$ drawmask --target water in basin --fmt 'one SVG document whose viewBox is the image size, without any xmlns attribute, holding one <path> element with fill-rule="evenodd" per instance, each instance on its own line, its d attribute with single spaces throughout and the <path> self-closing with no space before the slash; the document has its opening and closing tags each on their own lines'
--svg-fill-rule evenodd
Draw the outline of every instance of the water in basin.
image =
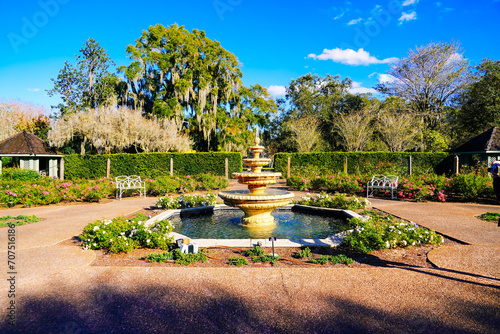
<svg viewBox="0 0 500 334">
<path fill-rule="evenodd" d="M 241 225 L 241 219 L 244 215 L 242 211 L 238 210 L 220 210 L 210 214 L 181 218 L 178 216 L 169 218 L 174 227 L 174 231 L 192 238 L 209 239 L 257 239 L 273 237 L 281 239 L 298 239 L 325 238 L 331 235 L 347 230 L 346 221 L 342 219 L 318 215 L 314 215 L 286 210 L 278 210 L 273 212 L 272 215 L 275 219 L 276 225 L 270 227 L 254 229 Z"/>
</svg>

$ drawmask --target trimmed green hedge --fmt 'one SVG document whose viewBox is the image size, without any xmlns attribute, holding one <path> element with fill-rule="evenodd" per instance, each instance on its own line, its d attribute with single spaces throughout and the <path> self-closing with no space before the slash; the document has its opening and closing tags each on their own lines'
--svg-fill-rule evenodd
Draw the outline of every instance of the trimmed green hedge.
<svg viewBox="0 0 500 334">
<path fill-rule="evenodd" d="M 170 175 L 170 159 L 173 158 L 174 171 L 174 175 L 195 175 L 205 173 L 222 176 L 225 176 L 225 159 L 228 158 L 229 176 L 234 172 L 238 172 L 242 171 L 242 157 L 240 153 L 207 152 L 209 153 L 149 153 L 127 154 L 91 155 L 68 155 L 64 156 L 65 179 L 98 179 L 106 176 L 106 167 L 108 157 L 111 161 L 110 177 L 115 177 L 121 175 L 138 175 L 144 178 L 155 178 L 161 176 L 166 176 Z"/>
<path fill-rule="evenodd" d="M 274 157 L 274 168 L 276 172 L 281 172 L 284 177 L 286 177 L 287 169 L 287 158 L 291 157 L 291 167 L 292 173 L 306 167 L 311 166 L 321 169 L 327 169 L 339 172 L 344 172 L 344 158 L 347 157 L 348 163 L 347 173 L 352 174 L 377 174 L 392 173 L 400 175 L 408 173 L 408 157 L 412 155 L 412 172 L 417 174 L 436 173 L 441 174 L 451 172 L 450 153 L 412 152 L 397 153 L 385 152 L 360 152 L 356 153 L 346 152 L 321 152 L 319 153 L 277 153 Z"/>
</svg>

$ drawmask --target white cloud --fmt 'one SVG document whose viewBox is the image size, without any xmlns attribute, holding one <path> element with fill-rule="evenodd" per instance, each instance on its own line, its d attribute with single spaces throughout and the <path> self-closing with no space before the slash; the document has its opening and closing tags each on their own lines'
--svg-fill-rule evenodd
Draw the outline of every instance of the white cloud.
<svg viewBox="0 0 500 334">
<path fill-rule="evenodd" d="M 268 93 L 272 95 L 273 97 L 280 96 L 284 96 L 286 93 L 286 87 L 277 85 L 272 85 L 267 88 Z"/>
<path fill-rule="evenodd" d="M 375 89 L 371 88 L 362 87 L 360 82 L 352 81 L 352 86 L 349 90 L 350 93 L 353 94 L 364 94 L 369 93 L 376 94 L 378 93 Z"/>
<path fill-rule="evenodd" d="M 402 6 L 406 6 L 418 3 L 419 0 L 405 0 L 402 4 Z"/>
<path fill-rule="evenodd" d="M 409 13 L 403 12 L 401 17 L 399 19 L 401 25 L 404 21 L 406 21 L 416 20 L 416 13 L 417 12 L 413 11 Z"/>
<path fill-rule="evenodd" d="M 386 83 L 390 83 L 396 81 L 396 78 L 394 76 L 387 74 L 378 74 L 378 83 L 381 84 Z"/>
<path fill-rule="evenodd" d="M 28 91 L 32 92 L 36 92 L 40 91 L 40 88 L 27 88 Z"/>
<path fill-rule="evenodd" d="M 362 22 L 362 18 L 357 18 L 359 19 L 354 19 L 348 22 L 347 25 L 354 25 L 360 22 L 361 20 Z"/>
<path fill-rule="evenodd" d="M 309 54 L 308 57 L 317 60 L 331 60 L 334 62 L 341 63 L 347 65 L 352 65 L 356 66 L 361 65 L 365 65 L 390 63 L 395 61 L 399 59 L 393 57 L 380 60 L 372 56 L 366 51 L 361 48 L 357 51 L 350 49 L 342 50 L 344 49 L 337 48 L 333 49 L 324 49 L 322 54 L 318 55 L 314 54 Z"/>
</svg>

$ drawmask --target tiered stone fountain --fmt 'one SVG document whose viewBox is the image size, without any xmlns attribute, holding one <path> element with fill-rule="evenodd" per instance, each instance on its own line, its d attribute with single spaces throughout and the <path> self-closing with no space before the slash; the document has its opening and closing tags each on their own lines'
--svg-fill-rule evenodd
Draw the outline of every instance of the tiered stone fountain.
<svg viewBox="0 0 500 334">
<path fill-rule="evenodd" d="M 265 149 L 260 145 L 260 140 L 257 133 L 255 141 L 255 146 L 251 146 L 250 150 L 253 154 L 253 158 L 248 158 L 243 160 L 246 165 L 250 167 L 251 172 L 232 173 L 233 177 L 238 179 L 239 183 L 248 185 L 248 190 L 243 190 L 225 191 L 218 194 L 224 201 L 226 205 L 239 208 L 246 214 L 242 219 L 243 226 L 252 227 L 267 227 L 275 225 L 274 218 L 271 213 L 275 208 L 288 205 L 294 196 L 293 193 L 284 191 L 280 192 L 274 192 L 266 191 L 266 186 L 272 184 L 276 183 L 276 179 L 280 177 L 282 173 L 274 172 L 262 172 L 262 168 L 270 163 L 270 159 L 266 158 L 260 158 L 260 154 Z"/>
</svg>

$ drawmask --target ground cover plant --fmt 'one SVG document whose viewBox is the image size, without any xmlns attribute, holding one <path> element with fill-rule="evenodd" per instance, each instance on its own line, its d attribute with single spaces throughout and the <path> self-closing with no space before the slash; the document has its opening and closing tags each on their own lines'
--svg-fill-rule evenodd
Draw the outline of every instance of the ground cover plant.
<svg viewBox="0 0 500 334">
<path fill-rule="evenodd" d="M 34 215 L 29 216 L 25 215 L 12 216 L 8 215 L 6 216 L 0 217 L 0 227 L 12 226 L 13 225 L 18 226 L 27 224 L 37 222 L 41 220 L 41 218 L 37 217 Z"/>
<path fill-rule="evenodd" d="M 93 222 L 87 225 L 80 236 L 84 249 L 102 249 L 112 253 L 127 252 L 140 247 L 145 248 L 168 249 L 174 242 L 173 238 L 170 234 L 172 227 L 168 220 L 159 221 L 149 226 L 145 226 L 145 221 L 149 218 L 143 214 L 138 214 L 130 219 L 125 219 L 121 217 L 114 218 L 110 220 L 102 219 Z"/>
<path fill-rule="evenodd" d="M 488 221 L 496 222 L 499 221 L 500 217 L 500 213 L 488 212 L 485 213 L 478 216 L 481 219 Z"/>
</svg>

